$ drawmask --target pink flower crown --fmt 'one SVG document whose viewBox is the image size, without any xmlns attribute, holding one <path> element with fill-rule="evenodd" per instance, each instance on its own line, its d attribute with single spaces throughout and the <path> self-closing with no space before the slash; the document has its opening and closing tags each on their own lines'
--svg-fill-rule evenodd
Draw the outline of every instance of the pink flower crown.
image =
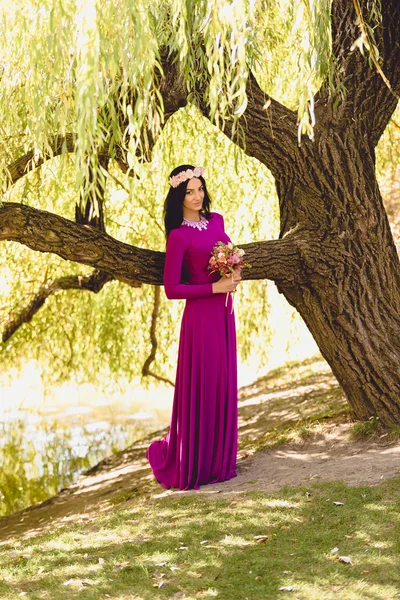
<svg viewBox="0 0 400 600">
<path fill-rule="evenodd" d="M 203 175 L 204 169 L 201 165 L 193 169 L 189 169 L 185 171 L 183 171 L 172 177 L 170 177 L 168 181 L 171 186 L 175 188 L 183 182 L 194 177 L 198 177 Z"/>
</svg>

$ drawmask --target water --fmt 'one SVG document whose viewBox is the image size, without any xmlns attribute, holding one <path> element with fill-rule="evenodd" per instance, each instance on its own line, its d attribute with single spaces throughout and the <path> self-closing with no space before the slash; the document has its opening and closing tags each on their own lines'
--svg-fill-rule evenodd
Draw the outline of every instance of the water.
<svg viewBox="0 0 400 600">
<path fill-rule="evenodd" d="M 171 415 L 173 388 L 169 386 L 153 385 L 147 391 L 140 387 L 138 382 L 124 382 L 125 392 L 113 390 L 100 391 L 90 384 L 78 385 L 71 383 L 49 389 L 43 387 L 39 367 L 33 362 L 27 364 L 23 373 L 10 373 L 0 378 L 0 516 L 6 515 L 46 499 L 75 482 L 80 474 L 111 454 L 122 450 L 149 433 L 167 426 Z M 239 370 L 239 381 L 241 385 L 254 379 L 254 372 L 243 368 Z"/>
<path fill-rule="evenodd" d="M 62 389 L 41 395 L 21 393 L 21 385 L 17 381 L 16 385 L 1 388 L 0 419 L 0 516 L 6 515 L 46 499 L 75 482 L 80 474 L 111 454 L 122 450 L 152 431 L 165 427 L 169 420 L 173 390 L 132 390 L 126 395 L 116 394 L 107 398 L 93 390 L 75 389 L 72 395 L 70 386 L 66 399 Z M 17 389 L 20 393 L 15 395 Z"/>
</svg>

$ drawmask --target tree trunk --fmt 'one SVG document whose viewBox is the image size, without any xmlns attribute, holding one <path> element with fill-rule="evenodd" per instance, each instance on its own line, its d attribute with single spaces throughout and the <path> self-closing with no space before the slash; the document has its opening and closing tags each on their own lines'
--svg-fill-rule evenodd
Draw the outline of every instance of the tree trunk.
<svg viewBox="0 0 400 600">
<path fill-rule="evenodd" d="M 400 423 L 400 263 L 375 176 L 373 153 L 369 147 L 350 133 L 335 134 L 323 135 L 297 152 L 297 166 L 303 177 L 278 182 L 278 191 L 281 202 L 281 222 L 285 224 L 280 236 L 297 222 L 308 228 L 309 234 L 298 244 L 302 275 L 294 285 L 278 285 L 278 289 L 300 313 L 346 394 L 355 418 L 366 419 L 376 414 L 383 423 Z"/>
</svg>

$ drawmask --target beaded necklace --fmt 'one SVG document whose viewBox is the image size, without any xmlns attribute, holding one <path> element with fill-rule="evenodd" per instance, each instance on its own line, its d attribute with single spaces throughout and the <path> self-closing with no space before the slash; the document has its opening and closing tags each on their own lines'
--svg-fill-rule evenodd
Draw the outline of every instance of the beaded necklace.
<svg viewBox="0 0 400 600">
<path fill-rule="evenodd" d="M 192 221 L 185 218 L 183 218 L 182 225 L 186 225 L 190 227 L 199 229 L 200 230 L 206 230 L 208 225 L 208 220 L 202 215 L 200 215 L 200 221 Z"/>
</svg>

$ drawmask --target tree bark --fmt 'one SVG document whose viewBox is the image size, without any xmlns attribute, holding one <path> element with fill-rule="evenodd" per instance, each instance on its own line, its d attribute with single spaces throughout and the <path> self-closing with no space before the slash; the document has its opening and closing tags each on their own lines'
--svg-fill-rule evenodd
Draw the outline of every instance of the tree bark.
<svg viewBox="0 0 400 600">
<path fill-rule="evenodd" d="M 306 181 L 291 183 L 285 201 L 288 222 L 308 223 L 309 231 L 313 226 L 317 243 L 303 245 L 301 256 L 303 278 L 298 286 L 278 285 L 278 289 L 300 313 L 346 394 L 354 415 L 361 420 L 376 415 L 385 423 L 400 423 L 400 263 L 375 177 L 373 163 L 368 148 L 349 134 L 342 137 L 332 134 L 329 138 L 318 136 L 316 152 L 313 157 L 313 167 Z M 317 202 L 314 189 L 317 179 L 320 186 L 320 194 Z M 303 157 L 304 169 L 308 159 Z M 301 152 L 297 159 L 301 165 Z"/>
</svg>

